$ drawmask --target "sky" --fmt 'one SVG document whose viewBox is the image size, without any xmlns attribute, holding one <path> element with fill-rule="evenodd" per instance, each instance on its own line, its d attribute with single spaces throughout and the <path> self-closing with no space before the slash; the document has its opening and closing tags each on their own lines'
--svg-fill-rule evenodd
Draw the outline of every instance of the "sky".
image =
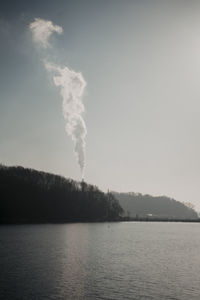
<svg viewBox="0 0 200 300">
<path fill-rule="evenodd" d="M 0 163 L 8 165 L 20 165 L 58 174 L 81 181 L 81 173 L 74 152 L 74 145 L 72 139 L 66 132 L 62 109 L 62 101 L 59 89 L 53 83 L 52 76 L 45 68 L 43 61 L 44 55 L 54 63 L 81 73 L 86 83 L 83 98 L 85 109 L 83 116 L 87 129 L 85 156 L 86 154 L 85 181 L 96 185 L 105 191 L 110 190 L 126 192 L 131 191 L 154 195 L 165 195 L 183 202 L 191 202 L 200 212 L 200 194 L 199 190 L 200 174 L 200 117 L 200 1 L 196 0 L 91 0 L 19 1 L 1 1 L 0 10 Z M 35 18 L 49 20 L 63 29 L 62 34 L 54 34 L 51 38 L 51 46 L 46 54 L 33 40 L 29 27 Z"/>
</svg>

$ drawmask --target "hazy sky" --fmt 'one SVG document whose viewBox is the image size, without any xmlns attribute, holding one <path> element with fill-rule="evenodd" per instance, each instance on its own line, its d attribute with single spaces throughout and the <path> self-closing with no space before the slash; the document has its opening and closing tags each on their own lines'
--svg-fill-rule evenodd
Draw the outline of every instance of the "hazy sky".
<svg viewBox="0 0 200 300">
<path fill-rule="evenodd" d="M 36 18 L 50 20 L 63 28 L 63 34 L 51 37 L 52 47 L 47 55 L 56 63 L 81 72 L 87 84 L 83 99 L 86 110 L 84 117 L 87 127 L 85 181 L 98 185 L 103 190 L 130 191 L 169 196 L 181 201 L 191 201 L 200 211 L 200 193 L 199 189 L 200 173 L 200 0 L 167 0 L 93 0 L 19 1 L 1 1 L 0 12 L 0 161 L 7 165 L 20 165 L 57 173 L 80 181 L 80 171 L 73 152 L 73 142 L 65 131 L 65 123 L 62 113 L 62 101 L 58 89 L 52 83 L 51 77 L 46 71 L 42 62 L 43 53 L 35 47 L 28 25 Z"/>
</svg>

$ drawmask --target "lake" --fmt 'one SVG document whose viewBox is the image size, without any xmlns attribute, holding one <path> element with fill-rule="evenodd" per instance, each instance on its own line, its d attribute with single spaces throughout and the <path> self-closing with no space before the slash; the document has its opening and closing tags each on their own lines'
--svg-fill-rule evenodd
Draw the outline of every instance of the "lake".
<svg viewBox="0 0 200 300">
<path fill-rule="evenodd" d="M 81 299 L 85 300 L 106 299 L 115 300 L 132 299 L 153 299 L 158 300 L 171 299 L 184 300 L 200 299 L 200 224 L 196 223 L 133 222 L 118 222 L 114 223 L 92 223 L 33 225 L 16 225 L 0 226 L 0 299 L 38 299 Z"/>
</svg>

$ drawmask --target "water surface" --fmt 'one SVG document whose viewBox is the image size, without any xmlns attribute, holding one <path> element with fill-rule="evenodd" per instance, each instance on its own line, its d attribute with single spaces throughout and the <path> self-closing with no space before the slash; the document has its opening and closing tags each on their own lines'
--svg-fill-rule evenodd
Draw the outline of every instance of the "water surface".
<svg viewBox="0 0 200 300">
<path fill-rule="evenodd" d="M 196 223 L 128 222 L 119 223 L 101 223 L 49 225 L 20 225 L 0 226 L 0 299 L 79 299 L 88 300 L 103 299 L 117 300 L 128 299 L 148 299 L 163 300 L 168 299 L 187 300 L 200 299 L 200 224 Z"/>
</svg>

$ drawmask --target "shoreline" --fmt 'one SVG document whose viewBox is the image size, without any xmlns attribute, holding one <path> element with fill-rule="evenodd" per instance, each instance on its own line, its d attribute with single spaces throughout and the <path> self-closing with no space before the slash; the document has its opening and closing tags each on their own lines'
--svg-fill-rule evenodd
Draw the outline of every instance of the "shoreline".
<svg viewBox="0 0 200 300">
<path fill-rule="evenodd" d="M 137 218 L 139 219 L 133 218 L 122 218 L 124 219 L 114 220 L 3 220 L 0 221 L 0 226 L 3 225 L 38 225 L 57 224 L 61 224 L 90 223 L 108 223 L 135 222 L 163 222 L 170 223 L 168 222 L 181 223 L 200 223 L 200 218 L 198 219 L 168 219 L 156 218 L 152 219 L 148 218 Z"/>
</svg>

